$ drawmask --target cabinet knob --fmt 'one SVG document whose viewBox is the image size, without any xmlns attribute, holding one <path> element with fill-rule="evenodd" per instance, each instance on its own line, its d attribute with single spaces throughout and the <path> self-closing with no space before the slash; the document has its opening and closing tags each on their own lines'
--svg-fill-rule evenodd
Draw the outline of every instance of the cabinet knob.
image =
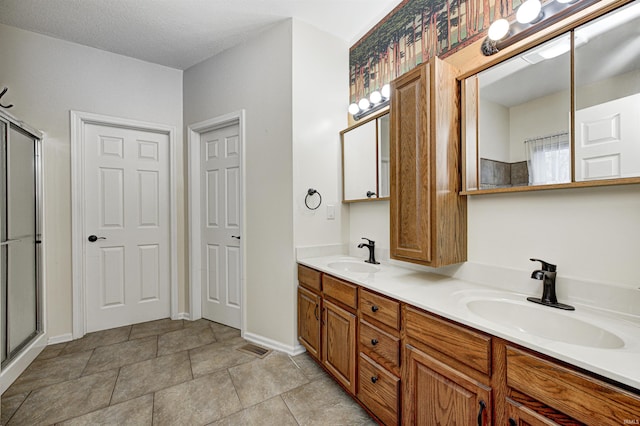
<svg viewBox="0 0 640 426">
<path fill-rule="evenodd" d="M 373 382 L 374 384 L 378 381 L 378 377 L 376 376 L 375 376 L 371 377 L 372 384 Z"/>
<path fill-rule="evenodd" d="M 375 305 L 374 304 L 371 308 L 372 312 L 377 312 L 379 309 L 379 307 Z"/>
<path fill-rule="evenodd" d="M 517 422 L 513 418 L 509 418 L 508 420 L 509 426 L 517 426 Z"/>
<path fill-rule="evenodd" d="M 374 338 L 374 339 L 371 340 L 371 344 L 374 346 L 378 344 L 379 342 L 378 340 Z"/>
</svg>

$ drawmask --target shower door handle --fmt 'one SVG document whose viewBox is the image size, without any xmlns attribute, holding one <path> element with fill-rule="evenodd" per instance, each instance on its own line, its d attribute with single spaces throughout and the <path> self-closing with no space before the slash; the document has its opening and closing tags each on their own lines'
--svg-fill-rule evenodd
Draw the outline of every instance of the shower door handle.
<svg viewBox="0 0 640 426">
<path fill-rule="evenodd" d="M 0 246 L 7 246 L 13 243 L 19 242 L 22 240 L 20 239 L 12 239 L 1 242 L 0 241 Z"/>
</svg>

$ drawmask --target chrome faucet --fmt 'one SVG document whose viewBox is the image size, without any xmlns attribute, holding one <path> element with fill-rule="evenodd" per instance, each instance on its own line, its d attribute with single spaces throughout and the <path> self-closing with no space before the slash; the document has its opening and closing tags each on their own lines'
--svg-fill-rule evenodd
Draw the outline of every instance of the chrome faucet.
<svg viewBox="0 0 640 426">
<path fill-rule="evenodd" d="M 369 259 L 364 261 L 373 264 L 377 264 L 381 263 L 377 261 L 375 259 L 375 241 L 371 240 L 367 238 L 363 237 L 362 239 L 366 240 L 369 242 L 367 243 L 361 243 L 356 247 L 360 248 L 367 247 L 369 250 Z"/>
<path fill-rule="evenodd" d="M 568 305 L 558 302 L 556 294 L 556 285 L 555 281 L 556 277 L 556 265 L 537 259 L 532 258 L 529 260 L 536 262 L 541 262 L 542 266 L 540 270 L 534 270 L 531 275 L 531 278 L 543 281 L 543 293 L 541 298 L 527 297 L 527 300 L 536 303 L 565 310 L 576 310 L 573 306 Z"/>
</svg>

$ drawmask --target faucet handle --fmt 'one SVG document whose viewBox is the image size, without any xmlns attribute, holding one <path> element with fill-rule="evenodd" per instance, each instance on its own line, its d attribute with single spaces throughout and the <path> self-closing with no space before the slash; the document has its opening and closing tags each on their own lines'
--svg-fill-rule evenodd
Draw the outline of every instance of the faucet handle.
<svg viewBox="0 0 640 426">
<path fill-rule="evenodd" d="M 374 245 L 375 245 L 375 241 L 372 240 L 365 237 L 360 238 L 363 239 L 367 240 L 369 244 Z"/>
<path fill-rule="evenodd" d="M 556 272 L 557 265 L 555 265 L 539 259 L 530 258 L 530 261 L 539 262 L 542 264 L 542 269 L 543 271 L 552 272 Z"/>
</svg>

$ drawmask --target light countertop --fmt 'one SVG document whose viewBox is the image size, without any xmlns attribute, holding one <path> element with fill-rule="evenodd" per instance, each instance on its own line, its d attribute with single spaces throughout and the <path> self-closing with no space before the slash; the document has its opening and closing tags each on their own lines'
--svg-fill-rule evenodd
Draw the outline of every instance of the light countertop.
<svg viewBox="0 0 640 426">
<path fill-rule="evenodd" d="M 346 256 L 337 255 L 298 259 L 298 263 L 346 280 L 451 320 L 504 339 L 640 390 L 640 317 L 624 315 L 574 303 L 576 311 L 566 311 L 542 306 L 526 301 L 527 295 L 521 294 L 432 273 L 415 270 L 384 262 L 379 267 L 379 271 L 374 273 L 339 271 L 329 267 L 329 263 L 346 260 L 360 262 L 364 260 Z M 490 321 L 472 312 L 466 304 L 476 300 L 508 301 L 513 308 L 530 310 L 539 307 L 541 316 L 550 309 L 549 315 L 562 320 L 558 315 L 569 317 L 568 321 L 576 320 L 590 324 L 614 334 L 625 342 L 621 348 L 608 349 L 567 343 L 563 341 L 547 339 L 519 329 L 508 318 L 508 312 L 498 321 Z"/>
</svg>

